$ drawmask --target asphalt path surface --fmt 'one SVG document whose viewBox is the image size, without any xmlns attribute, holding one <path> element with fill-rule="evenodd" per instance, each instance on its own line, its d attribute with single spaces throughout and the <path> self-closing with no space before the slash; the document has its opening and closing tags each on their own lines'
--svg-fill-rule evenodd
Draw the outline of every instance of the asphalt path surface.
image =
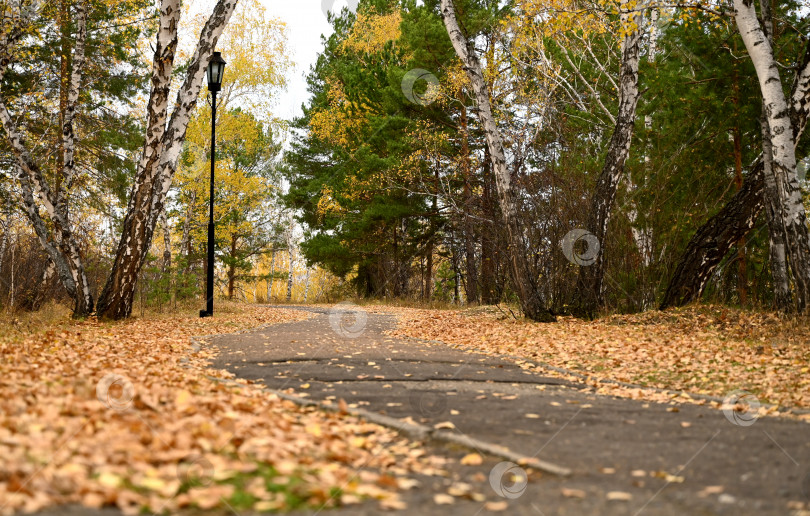
<svg viewBox="0 0 810 516">
<path fill-rule="evenodd" d="M 447 478 L 419 477 L 420 487 L 404 494 L 405 514 L 474 516 L 489 513 L 487 503 L 507 502 L 506 514 L 535 515 L 769 515 L 802 514 L 800 504 L 810 504 L 810 425 L 782 418 L 727 417 L 723 411 L 691 404 L 669 405 L 597 395 L 584 386 L 525 370 L 512 360 L 458 349 L 445 344 L 390 337 L 386 332 L 396 327 L 394 315 L 354 309 L 300 308 L 316 314 L 310 320 L 276 325 L 245 334 L 216 337 L 212 342 L 221 352 L 213 367 L 227 369 L 242 378 L 263 382 L 269 388 L 294 393 L 316 401 L 344 401 L 350 406 L 430 426 L 454 427 L 455 432 L 572 469 L 567 478 L 505 465 L 503 459 L 486 455 L 482 465 L 464 466 L 454 461 Z M 459 483 L 468 484 L 478 500 L 459 495 L 452 505 L 436 505 L 433 498 Z M 471 452 L 463 447 L 426 443 L 428 451 L 458 459 Z M 373 502 L 362 506 L 333 511 L 329 514 L 381 514 Z"/>
</svg>

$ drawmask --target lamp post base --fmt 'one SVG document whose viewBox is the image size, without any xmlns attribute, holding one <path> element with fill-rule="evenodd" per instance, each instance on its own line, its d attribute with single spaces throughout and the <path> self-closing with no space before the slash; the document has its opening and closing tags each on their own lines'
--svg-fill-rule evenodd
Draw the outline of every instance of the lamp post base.
<svg viewBox="0 0 810 516">
<path fill-rule="evenodd" d="M 199 314 L 200 318 L 212 317 L 213 315 L 212 313 L 207 310 L 200 310 Z"/>
</svg>

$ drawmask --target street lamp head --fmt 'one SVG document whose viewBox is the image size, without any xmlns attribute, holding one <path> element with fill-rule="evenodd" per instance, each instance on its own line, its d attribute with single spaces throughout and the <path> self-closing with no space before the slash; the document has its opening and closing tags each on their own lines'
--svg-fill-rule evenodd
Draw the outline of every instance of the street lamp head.
<svg viewBox="0 0 810 516">
<path fill-rule="evenodd" d="M 220 91 L 222 80 L 224 73 L 224 68 L 226 63 L 222 58 L 220 52 L 214 52 L 209 62 L 207 73 L 208 87 L 209 91 Z"/>
</svg>

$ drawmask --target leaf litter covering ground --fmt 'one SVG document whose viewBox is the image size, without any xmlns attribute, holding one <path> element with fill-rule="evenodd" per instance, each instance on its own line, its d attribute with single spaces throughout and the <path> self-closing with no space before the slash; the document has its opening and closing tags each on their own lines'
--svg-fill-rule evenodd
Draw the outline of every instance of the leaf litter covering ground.
<svg viewBox="0 0 810 516">
<path fill-rule="evenodd" d="M 632 315 L 617 315 L 594 321 L 585 321 L 562 316 L 557 324 L 539 324 L 515 319 L 492 307 L 461 311 L 400 308 L 387 309 L 398 314 L 399 324 L 395 334 L 429 340 L 438 340 L 462 348 L 473 348 L 490 354 L 511 355 L 528 360 L 518 362 L 523 368 L 557 376 L 567 376 L 535 365 L 540 362 L 588 376 L 588 382 L 601 393 L 654 401 L 691 401 L 703 404 L 705 400 L 690 400 L 673 393 L 662 393 L 647 389 L 630 388 L 598 381 L 606 379 L 665 390 L 705 394 L 723 398 L 738 389 L 753 393 L 760 402 L 791 408 L 810 409 L 810 327 L 808 321 L 782 318 L 775 314 L 760 313 L 713 306 L 700 306 L 662 312 L 654 311 Z M 760 408 L 762 413 L 779 414 L 778 408 Z"/>
<path fill-rule="evenodd" d="M 302 409 L 252 385 L 210 380 L 206 375 L 229 377 L 228 372 L 206 369 L 208 350 L 189 356 L 189 338 L 307 318 L 309 314 L 300 311 L 251 307 L 210 319 L 169 316 L 114 323 L 64 321 L 45 325 L 44 331 L 20 337 L 8 332 L 0 339 L 0 512 L 33 511 L 55 504 L 78 503 L 91 507 L 115 506 L 132 515 L 142 510 L 159 513 L 175 513 L 186 508 L 241 510 L 282 510 L 303 506 L 329 506 L 351 504 L 370 498 L 378 499 L 382 507 L 402 507 L 396 490 L 414 486 L 407 473 L 441 474 L 442 459 L 425 456 L 417 443 L 411 443 L 386 429 L 350 417 Z"/>
</svg>

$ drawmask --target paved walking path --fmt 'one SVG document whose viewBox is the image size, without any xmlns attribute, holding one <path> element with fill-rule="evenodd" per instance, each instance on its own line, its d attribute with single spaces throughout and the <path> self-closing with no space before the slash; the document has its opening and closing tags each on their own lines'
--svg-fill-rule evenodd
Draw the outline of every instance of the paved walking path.
<svg viewBox="0 0 810 516">
<path fill-rule="evenodd" d="M 459 481 L 467 483 L 490 502 L 509 502 L 505 514 L 535 515 L 572 515 L 803 514 L 790 508 L 805 502 L 810 509 L 810 424 L 765 417 L 746 427 L 731 423 L 721 411 L 693 405 L 672 406 L 596 395 L 577 385 L 524 370 L 509 360 L 457 350 L 448 345 L 393 338 L 383 333 L 396 327 L 395 316 L 383 313 L 341 314 L 318 308 L 297 308 L 317 314 L 309 320 L 272 326 L 252 333 L 217 337 L 212 343 L 222 351 L 212 367 L 228 369 L 239 377 L 262 381 L 271 389 L 290 390 L 314 400 L 345 400 L 349 405 L 431 426 L 451 421 L 457 432 L 572 469 L 572 476 L 564 478 L 534 472 L 525 486 L 520 483 L 521 475 L 491 473 L 503 459 L 486 456 L 482 466 L 451 465 L 449 479 L 422 478 L 422 488 L 406 493 L 407 514 L 472 516 L 489 513 L 482 501 L 459 498 L 453 506 L 435 506 L 433 497 Z M 431 444 L 429 451 L 458 458 L 470 452 L 464 448 Z M 378 514 L 375 504 L 327 514 Z"/>
</svg>

